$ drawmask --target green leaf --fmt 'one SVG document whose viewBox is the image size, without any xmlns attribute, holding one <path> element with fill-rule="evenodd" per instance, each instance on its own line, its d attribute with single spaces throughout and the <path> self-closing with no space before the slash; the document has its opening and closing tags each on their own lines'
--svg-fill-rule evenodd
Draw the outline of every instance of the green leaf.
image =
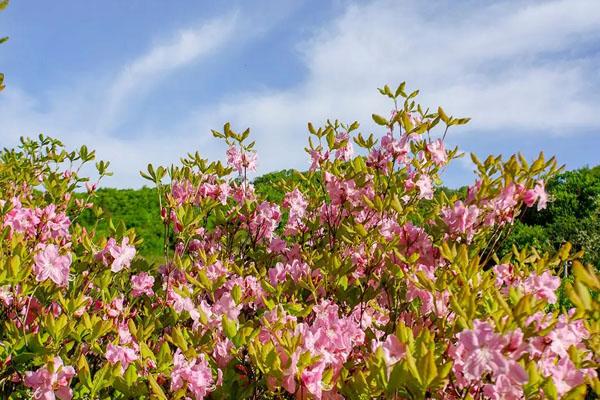
<svg viewBox="0 0 600 400">
<path fill-rule="evenodd" d="M 236 284 L 233 288 L 231 292 L 232 297 L 236 304 L 237 305 L 239 305 L 242 298 L 242 292 L 240 286 Z"/>
<path fill-rule="evenodd" d="M 134 364 L 130 364 L 126 371 L 125 372 L 124 378 L 127 385 L 129 387 L 133 386 L 133 385 L 137 380 L 138 375 L 137 374 L 136 368 Z"/>
<path fill-rule="evenodd" d="M 450 120 L 450 119 L 447 115 L 442 108 L 443 107 L 438 107 L 438 114 L 440 118 L 444 123 L 448 124 Z"/>
<path fill-rule="evenodd" d="M 237 324 L 235 321 L 231 320 L 225 315 L 222 316 L 222 321 L 223 329 L 225 334 L 229 339 L 233 339 L 235 336 L 237 332 Z"/>
<path fill-rule="evenodd" d="M 549 379 L 544 383 L 543 388 L 544 393 L 548 399 L 555 400 L 559 399 L 558 398 L 558 393 L 556 388 L 551 379 Z"/>
<path fill-rule="evenodd" d="M 372 117 L 374 121 L 375 122 L 379 125 L 385 126 L 389 125 L 389 123 L 385 118 L 381 116 L 376 114 L 372 114 Z"/>
<path fill-rule="evenodd" d="M 156 395 L 158 399 L 163 400 L 167 400 L 167 398 L 164 392 L 161 387 L 157 382 L 154 376 L 150 374 L 148 376 L 148 381 L 153 392 L 155 396 Z"/>
<path fill-rule="evenodd" d="M 77 372 L 79 380 L 82 384 L 88 388 L 92 388 L 92 383 L 90 370 L 85 356 L 81 355 L 77 361 Z"/>
</svg>

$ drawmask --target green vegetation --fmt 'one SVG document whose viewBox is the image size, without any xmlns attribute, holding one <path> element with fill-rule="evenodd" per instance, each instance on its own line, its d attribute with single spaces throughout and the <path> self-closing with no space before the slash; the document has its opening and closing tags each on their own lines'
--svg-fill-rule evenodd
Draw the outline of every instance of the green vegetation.
<svg viewBox="0 0 600 400">
<path fill-rule="evenodd" d="M 547 189 L 551 197 L 551 201 L 546 209 L 539 212 L 532 208 L 527 210 L 520 221 L 515 224 L 515 229 L 505 242 L 503 248 L 510 249 L 514 243 L 519 249 L 526 245 L 533 246 L 540 250 L 557 249 L 564 243 L 569 242 L 573 245 L 575 249 L 584 251 L 584 261 L 600 268 L 600 165 L 593 168 L 583 168 L 576 170 L 564 172 L 548 182 Z"/>
<path fill-rule="evenodd" d="M 95 227 L 96 231 L 103 235 L 108 235 L 109 229 L 109 220 L 112 219 L 113 224 L 124 223 L 127 228 L 135 228 L 137 234 L 143 239 L 143 243 L 138 248 L 142 255 L 153 256 L 161 254 L 163 243 L 163 233 L 157 189 L 144 187 L 140 189 L 117 189 L 107 188 L 98 190 L 95 202 L 103 209 L 105 214 L 98 219 L 89 209 L 80 215 L 80 223 L 90 229 Z"/>
<path fill-rule="evenodd" d="M 509 251 L 514 243 L 519 249 L 529 245 L 543 251 L 556 249 L 569 240 L 577 250 L 585 250 L 584 260 L 600 268 L 600 166 L 564 172 L 547 183 L 547 188 L 552 200 L 546 209 L 539 212 L 533 208 L 529 209 L 515 225 L 513 232 L 505 241 L 501 249 L 502 254 Z M 97 204 L 105 210 L 104 218 L 98 223 L 96 229 L 104 235 L 108 230 L 108 217 L 112 217 L 114 225 L 123 222 L 127 228 L 134 228 L 144 241 L 139 250 L 145 256 L 159 256 L 163 250 L 162 227 L 156 190 L 145 187 L 137 190 L 102 189 L 98 190 Z M 285 193 L 281 187 L 282 182 L 302 184 L 302 176 L 292 170 L 282 170 L 257 177 L 254 181 L 256 192 L 272 202 L 281 202 Z M 84 225 L 91 228 L 95 218 L 89 210 L 81 216 Z M 448 188 L 443 190 L 451 192 Z"/>
</svg>

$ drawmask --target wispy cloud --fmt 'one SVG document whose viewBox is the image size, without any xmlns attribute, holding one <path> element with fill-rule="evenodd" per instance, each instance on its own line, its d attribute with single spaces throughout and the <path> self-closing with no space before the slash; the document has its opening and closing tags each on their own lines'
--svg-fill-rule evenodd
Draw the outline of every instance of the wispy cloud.
<svg viewBox="0 0 600 400">
<path fill-rule="evenodd" d="M 126 106 L 126 102 L 132 97 L 147 93 L 161 80 L 181 68 L 196 62 L 211 55 L 224 47 L 240 34 L 238 14 L 237 12 L 223 17 L 216 18 L 197 28 L 180 30 L 169 42 L 156 45 L 146 53 L 135 59 L 123 67 L 106 93 L 107 102 L 99 130 L 105 131 L 112 129 L 119 115 Z"/>
</svg>

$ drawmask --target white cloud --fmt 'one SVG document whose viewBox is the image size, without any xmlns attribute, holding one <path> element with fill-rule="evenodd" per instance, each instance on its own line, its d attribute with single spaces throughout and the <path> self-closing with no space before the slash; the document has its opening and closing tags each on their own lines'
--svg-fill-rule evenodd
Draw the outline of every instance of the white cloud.
<svg viewBox="0 0 600 400">
<path fill-rule="evenodd" d="M 600 3 L 593 0 L 571 0 L 546 2 L 506 2 L 487 5 L 482 2 L 457 2 L 435 3 L 380 1 L 350 5 L 344 13 L 299 46 L 299 53 L 309 72 L 305 80 L 290 90 L 245 93 L 226 99 L 217 107 L 204 110 L 199 119 L 205 128 L 231 118 L 241 128 L 249 125 L 254 129 L 262 155 L 262 170 L 301 166 L 305 157 L 298 144 L 305 143 L 306 120 L 321 122 L 326 118 L 339 118 L 347 121 L 358 119 L 371 129 L 370 116 L 372 112 L 385 113 L 391 106 L 374 89 L 386 83 L 396 84 L 405 79 L 411 88 L 420 88 L 424 104 L 436 107 L 440 105 L 455 115 L 473 117 L 470 127 L 457 129 L 452 135 L 455 141 L 466 141 L 469 132 L 502 131 L 512 135 L 516 132 L 534 134 L 573 135 L 579 129 L 600 129 L 596 111 L 600 105 L 599 55 L 583 56 L 577 53 L 594 44 L 600 36 Z"/>
</svg>

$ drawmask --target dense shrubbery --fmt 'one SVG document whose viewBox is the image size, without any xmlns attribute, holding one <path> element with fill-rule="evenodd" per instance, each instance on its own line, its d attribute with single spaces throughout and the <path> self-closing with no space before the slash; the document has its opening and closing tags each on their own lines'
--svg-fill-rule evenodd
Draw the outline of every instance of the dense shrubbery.
<svg viewBox="0 0 600 400">
<path fill-rule="evenodd" d="M 592 264 L 600 269 L 600 165 L 593 168 L 584 168 L 577 170 L 565 172 L 550 180 L 547 187 L 552 200 L 546 209 L 539 211 L 527 210 L 520 222 L 515 225 L 515 229 L 506 242 L 506 248 L 514 242 L 521 248 L 525 245 L 533 245 L 542 250 L 556 249 L 568 241 L 577 249 L 584 250 L 583 260 Z"/>
<path fill-rule="evenodd" d="M 140 244 L 136 231 L 108 222 L 94 230 L 96 186 L 78 175 L 79 165 L 94 159 L 87 147 L 68 153 L 55 139 L 25 140 L 19 149 L 3 151 L 0 158 L 0 181 L 2 230 L 0 284 L 0 396 L 11 398 L 67 399 L 174 398 L 357 398 L 456 399 L 581 398 L 600 389 L 596 371 L 600 355 L 600 304 L 593 298 L 600 285 L 594 270 L 581 264 L 582 253 L 572 253 L 568 245 L 551 254 L 520 248 L 498 259 L 497 254 L 505 234 L 528 206 L 544 210 L 548 198 L 543 184 L 556 170 L 555 160 L 489 157 L 483 163 L 473 156 L 480 176 L 463 197 L 437 190 L 440 170 L 460 154 L 457 149 L 447 150 L 443 140 L 449 127 L 469 122 L 447 116 L 441 108 L 436 112 L 425 111 L 414 102 L 417 92 L 407 94 L 403 84 L 395 91 L 380 89 L 395 105 L 390 117 L 372 116 L 385 132 L 379 137 L 358 133 L 358 123 L 330 122 L 318 129 L 309 124 L 310 170 L 282 183 L 283 196 L 268 189 L 259 191 L 245 178 L 257 161 L 252 143 L 247 143 L 249 132 L 235 133 L 228 124 L 214 135 L 228 143 L 227 166 L 190 154 L 178 168 L 150 167 L 142 175 L 156 185 L 164 254 L 157 265 L 135 254 Z M 557 304 L 558 274 L 567 264 L 574 274 L 574 282 L 565 286 L 573 309 Z M 107 163 L 97 163 L 100 176 L 106 175 Z M 83 198 L 72 193 L 85 185 L 87 193 Z M 80 226 L 85 217 L 89 228 Z"/>
<path fill-rule="evenodd" d="M 549 179 L 546 189 L 550 198 L 547 208 L 539 211 L 535 208 L 528 208 L 502 241 L 499 253 L 504 254 L 511 252 L 513 243 L 520 249 L 529 246 L 542 251 L 557 251 L 567 242 L 571 242 L 576 250 L 584 250 L 583 260 L 600 268 L 600 166 L 592 168 L 585 168 L 561 173 Z M 129 228 L 135 228 L 138 236 L 144 240 L 139 250 L 145 256 L 155 256 L 162 253 L 162 228 L 157 207 L 157 194 L 153 189 L 143 188 L 138 190 L 126 189 L 100 189 L 94 201 L 116 223 L 122 222 Z M 285 170 L 266 174 L 258 177 L 253 182 L 257 194 L 268 201 L 280 202 L 286 193 L 281 184 L 286 182 L 300 185 L 302 181 L 297 171 Z M 81 223 L 88 228 L 99 222 L 100 231 L 106 232 L 107 222 L 96 218 L 90 211 L 81 218 Z M 464 199 L 467 188 L 456 190 L 445 188 L 435 188 L 449 196 L 456 195 Z"/>
</svg>

